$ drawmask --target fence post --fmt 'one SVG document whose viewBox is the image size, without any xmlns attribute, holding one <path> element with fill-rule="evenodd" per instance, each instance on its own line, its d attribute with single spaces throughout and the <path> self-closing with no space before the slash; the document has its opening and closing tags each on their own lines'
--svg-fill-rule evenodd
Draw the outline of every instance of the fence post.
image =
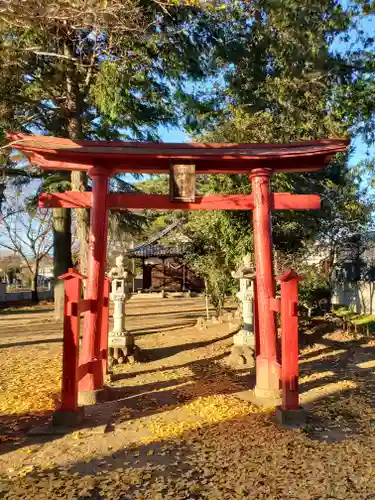
<svg viewBox="0 0 375 500">
<path fill-rule="evenodd" d="M 286 425 L 303 425 L 306 421 L 306 412 L 299 406 L 298 373 L 299 375 L 298 362 L 299 349 L 298 340 L 298 281 L 303 279 L 293 270 L 288 270 L 277 278 L 280 282 L 281 294 L 281 371 L 282 393 L 282 405 L 276 409 L 276 413 L 279 423 Z"/>
<path fill-rule="evenodd" d="M 101 356 L 103 367 L 103 374 L 104 380 L 108 372 L 108 343 L 109 321 L 109 303 L 110 283 L 111 279 L 106 276 L 104 281 L 103 300 L 103 304 L 101 322 L 101 343 L 100 348 Z"/>
<path fill-rule="evenodd" d="M 63 365 L 61 399 L 61 407 L 53 414 L 53 425 L 75 426 L 83 420 L 83 408 L 78 408 L 78 370 L 79 348 L 80 318 L 80 310 L 79 305 L 81 298 L 81 283 L 84 277 L 74 269 L 70 268 L 67 273 L 58 278 L 64 280 L 65 295 L 64 302 L 63 346 Z"/>
</svg>

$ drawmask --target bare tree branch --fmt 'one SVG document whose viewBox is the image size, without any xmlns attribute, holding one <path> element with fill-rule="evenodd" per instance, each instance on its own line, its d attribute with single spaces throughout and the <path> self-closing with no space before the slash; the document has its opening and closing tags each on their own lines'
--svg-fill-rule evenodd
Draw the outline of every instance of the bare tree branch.
<svg viewBox="0 0 375 500">
<path fill-rule="evenodd" d="M 20 255 L 31 275 L 35 286 L 39 269 L 40 263 L 51 251 L 53 247 L 52 234 L 52 221 L 51 216 L 46 210 L 38 209 L 34 212 L 27 212 L 22 206 L 19 199 L 15 197 L 4 204 L 1 209 L 0 215 L 1 219 L 0 234 L 0 247 L 10 250 Z"/>
</svg>

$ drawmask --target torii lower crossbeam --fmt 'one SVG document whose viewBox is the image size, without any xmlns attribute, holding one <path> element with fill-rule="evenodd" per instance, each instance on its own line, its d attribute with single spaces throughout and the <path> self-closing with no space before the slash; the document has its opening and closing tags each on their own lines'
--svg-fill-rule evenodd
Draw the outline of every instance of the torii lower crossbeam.
<svg viewBox="0 0 375 500">
<path fill-rule="evenodd" d="M 239 194 L 233 195 L 209 195 L 196 198 L 196 202 L 184 202 L 170 201 L 168 196 L 164 195 L 145 194 L 137 193 L 127 194 L 109 193 L 107 197 L 107 209 L 119 209 L 140 210 L 145 209 L 164 210 L 237 210 L 242 211 L 253 210 L 255 206 L 253 194 L 243 195 Z M 53 208 L 57 207 L 70 208 L 90 208 L 92 205 L 92 192 L 70 192 L 50 194 L 44 192 L 39 198 L 39 206 L 42 208 Z M 285 192 L 286 193 L 271 193 L 270 198 L 272 210 L 311 210 L 320 208 L 320 197 L 317 195 L 297 195 Z"/>
</svg>

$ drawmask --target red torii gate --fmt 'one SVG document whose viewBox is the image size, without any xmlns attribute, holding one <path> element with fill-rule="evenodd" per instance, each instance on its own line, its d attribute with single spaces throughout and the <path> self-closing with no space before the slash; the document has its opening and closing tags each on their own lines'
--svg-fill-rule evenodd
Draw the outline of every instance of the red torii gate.
<svg viewBox="0 0 375 500">
<path fill-rule="evenodd" d="M 138 143 L 114 141 L 77 141 L 51 137 L 16 134 L 8 134 L 13 148 L 23 151 L 31 161 L 45 170 L 73 170 L 86 171 L 92 180 L 92 192 L 70 192 L 40 195 L 40 207 L 61 207 L 76 208 L 91 207 L 91 220 L 89 238 L 88 280 L 85 299 L 91 302 L 90 310 L 86 313 L 80 360 L 80 377 L 79 386 L 80 400 L 93 402 L 97 393 L 104 387 L 101 354 L 101 313 L 103 305 L 107 236 L 108 210 L 113 209 L 204 210 L 252 210 L 257 287 L 259 352 L 256 361 L 256 381 L 255 394 L 258 398 L 267 400 L 278 398 L 280 383 L 280 366 L 277 359 L 275 317 L 270 303 L 274 297 L 274 282 L 272 266 L 271 210 L 300 210 L 320 208 L 320 198 L 316 195 L 296 195 L 289 193 L 272 193 L 270 189 L 270 178 L 274 172 L 299 172 L 316 171 L 326 166 L 334 154 L 345 150 L 349 141 L 342 139 L 308 141 L 290 144 L 194 144 Z M 108 193 L 109 178 L 116 173 L 168 173 L 171 165 L 194 164 L 197 174 L 248 174 L 251 180 L 252 195 L 211 195 L 198 198 L 193 202 L 182 202 L 170 201 L 168 196 L 158 195 Z"/>
</svg>

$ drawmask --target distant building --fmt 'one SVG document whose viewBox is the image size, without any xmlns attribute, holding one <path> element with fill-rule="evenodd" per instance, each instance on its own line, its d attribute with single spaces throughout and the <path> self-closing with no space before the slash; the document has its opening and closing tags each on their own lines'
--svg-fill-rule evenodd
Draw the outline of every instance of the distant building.
<svg viewBox="0 0 375 500">
<path fill-rule="evenodd" d="M 8 284 L 13 284 L 20 280 L 20 276 L 22 272 L 22 268 L 23 260 L 19 255 L 15 254 L 5 254 L 0 256 L 0 280 Z"/>
<path fill-rule="evenodd" d="M 30 284 L 31 274 L 22 257 L 16 254 L 12 254 L 10 255 L 4 255 L 0 256 L 0 280 L 10 285 L 22 285 L 26 287 Z M 42 259 L 39 266 L 38 283 L 42 285 L 53 279 L 53 258 L 49 255 Z M 34 264 L 31 260 L 30 265 Z"/>
<path fill-rule="evenodd" d="M 357 245 L 353 245 L 351 248 L 344 250 L 340 256 L 340 260 L 335 269 L 333 280 L 333 284 L 332 304 L 345 306 L 360 314 L 375 314 L 375 233 L 371 232 L 367 236 L 365 241 L 358 241 Z"/>
<path fill-rule="evenodd" d="M 134 283 L 135 290 L 154 291 L 160 290 L 171 291 L 181 291 L 185 290 L 198 291 L 204 289 L 204 284 L 203 280 L 196 276 L 187 263 L 185 257 L 191 246 L 191 241 L 184 235 L 178 232 L 171 237 L 171 233 L 177 229 L 185 221 L 181 220 L 173 223 L 146 242 L 126 251 L 126 256 L 130 259 L 136 259 L 141 262 L 142 270 L 142 274 L 137 276 Z M 160 242 L 168 237 L 168 241 L 164 244 Z"/>
</svg>

